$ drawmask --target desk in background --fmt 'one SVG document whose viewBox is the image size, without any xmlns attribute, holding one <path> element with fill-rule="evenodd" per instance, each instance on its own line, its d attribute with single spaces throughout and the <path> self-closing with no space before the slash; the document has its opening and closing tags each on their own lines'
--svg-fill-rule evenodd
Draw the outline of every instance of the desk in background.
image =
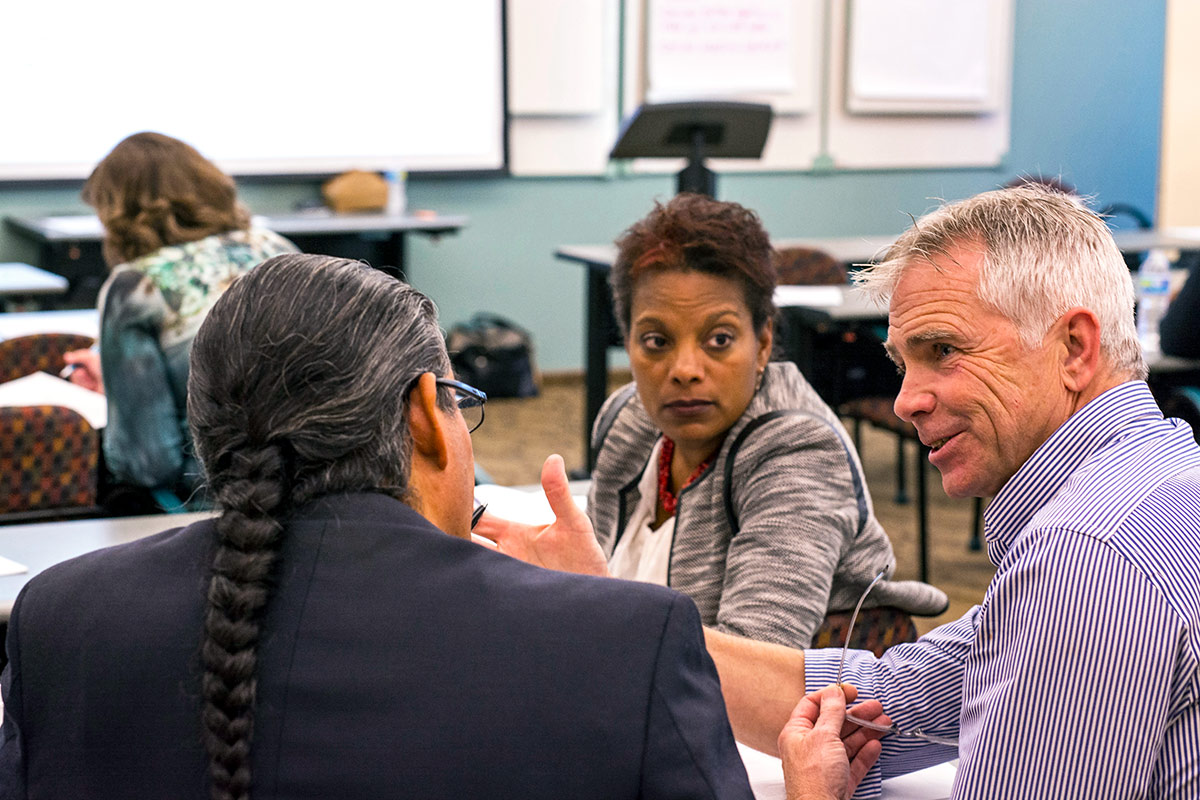
<svg viewBox="0 0 1200 800">
<path fill-rule="evenodd" d="M 586 305 L 584 321 L 585 355 L 585 385 L 584 450 L 588 472 L 595 466 L 590 446 L 591 427 L 607 394 L 608 348 L 622 344 L 618 327 L 614 318 L 608 276 L 617 253 L 615 245 L 565 245 L 554 251 L 557 258 L 583 266 L 586 272 Z M 792 322 L 780 343 L 808 377 L 813 375 L 812 337 L 828 329 L 830 322 L 845 326 L 886 323 L 887 312 L 852 297 L 844 306 L 826 306 L 791 305 L 786 313 L 786 320 Z M 845 264 L 867 264 L 878 258 L 894 240 L 894 236 L 873 235 L 850 237 L 773 240 L 775 248 L 806 247 L 823 250 Z M 1118 246 L 1128 257 L 1154 247 L 1188 251 L 1200 250 L 1200 227 L 1117 231 L 1113 235 Z M 1180 379 L 1183 367 L 1175 365 L 1171 373 Z"/>
<path fill-rule="evenodd" d="M 56 295 L 65 293 L 69 285 L 67 280 L 59 275 L 19 262 L 0 262 L 0 297 L 22 297 L 40 295 Z"/>
<path fill-rule="evenodd" d="M 408 233 L 437 236 L 458 231 L 467 224 L 467 217 L 458 215 L 436 215 L 336 214 L 320 211 L 282 215 L 255 216 L 254 222 L 289 238 L 304 252 L 321 253 L 362 260 L 379 267 L 391 267 L 390 273 L 402 278 L 405 268 L 405 240 Z M 102 227 L 95 216 L 7 217 L 5 223 L 16 235 L 36 245 L 38 249 L 37 267 L 55 272 L 68 279 L 71 288 L 65 303 L 72 306 L 95 305 L 98 292 L 108 272 L 101 254 Z"/>
</svg>

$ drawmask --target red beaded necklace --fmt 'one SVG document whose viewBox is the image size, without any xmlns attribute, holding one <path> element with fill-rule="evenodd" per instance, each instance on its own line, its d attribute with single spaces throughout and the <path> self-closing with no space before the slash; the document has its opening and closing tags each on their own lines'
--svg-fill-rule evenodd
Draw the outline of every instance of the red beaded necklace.
<svg viewBox="0 0 1200 800">
<path fill-rule="evenodd" d="M 674 441 L 663 435 L 658 464 L 658 496 L 659 502 L 668 516 L 674 516 L 677 505 L 677 497 L 671 488 L 671 463 L 675 447 Z M 685 488 L 699 478 L 715 459 L 715 451 L 707 457 L 691 474 L 681 489 Z"/>
</svg>

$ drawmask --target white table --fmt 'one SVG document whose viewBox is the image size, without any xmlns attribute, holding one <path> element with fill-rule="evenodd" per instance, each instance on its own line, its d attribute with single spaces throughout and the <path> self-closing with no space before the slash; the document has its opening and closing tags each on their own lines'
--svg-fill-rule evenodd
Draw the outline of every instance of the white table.
<svg viewBox="0 0 1200 800">
<path fill-rule="evenodd" d="M 949 798 L 957 766 L 955 761 L 938 765 L 883 781 L 881 797 L 885 800 L 939 800 Z M 785 790 L 781 763 L 779 759 L 760 752 L 739 743 L 738 747 L 744 762 L 756 800 L 785 800 Z"/>
<path fill-rule="evenodd" d="M 96 308 L 89 309 L 27 312 L 0 313 L 0 341 L 36 333 L 72 333 L 97 338 L 99 331 L 99 316 Z"/>
<path fill-rule="evenodd" d="M 67 291 L 69 284 L 65 277 L 19 262 L 0 262 L 0 296 L 14 296 L 62 294 Z"/>
<path fill-rule="evenodd" d="M 0 555 L 27 567 L 27 571 L 19 574 L 0 576 L 0 621 L 7 621 L 18 593 L 29 580 L 45 569 L 58 563 L 95 550 L 136 540 L 171 528 L 183 526 L 210 516 L 211 512 L 96 519 L 0 526 Z"/>
</svg>

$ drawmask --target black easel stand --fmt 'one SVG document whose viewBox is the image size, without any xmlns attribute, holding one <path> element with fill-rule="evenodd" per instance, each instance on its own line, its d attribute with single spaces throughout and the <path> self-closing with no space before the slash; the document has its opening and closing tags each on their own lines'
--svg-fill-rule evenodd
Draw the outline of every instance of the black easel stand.
<svg viewBox="0 0 1200 800">
<path fill-rule="evenodd" d="M 765 145 L 773 114 L 770 106 L 763 104 L 717 101 L 644 104 L 626 121 L 610 155 L 611 158 L 688 158 L 687 166 L 676 175 L 678 192 L 695 192 L 715 197 L 716 182 L 714 173 L 705 166 L 704 160 L 711 157 L 728 158 L 759 158 Z"/>
</svg>

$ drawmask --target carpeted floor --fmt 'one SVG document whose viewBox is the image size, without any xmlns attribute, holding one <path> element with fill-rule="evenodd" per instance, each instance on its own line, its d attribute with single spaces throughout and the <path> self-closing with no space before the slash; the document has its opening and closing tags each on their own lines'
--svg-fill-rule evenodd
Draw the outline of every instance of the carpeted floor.
<svg viewBox="0 0 1200 800">
<path fill-rule="evenodd" d="M 552 452 L 562 455 L 569 470 L 584 468 L 583 427 L 583 389 L 581 376 L 547 376 L 539 397 L 528 399 L 492 399 L 487 402 L 485 423 L 472 435 L 477 463 L 498 483 L 508 485 L 534 484 L 538 481 L 543 460 Z M 972 522 L 973 500 L 948 498 L 944 493 L 936 470 L 928 466 L 930 582 L 942 588 L 951 598 L 950 610 L 940 617 L 916 620 L 921 632 L 958 617 L 981 599 L 994 570 L 984 552 L 972 552 L 967 547 Z M 909 445 L 909 492 L 913 499 L 907 504 L 896 504 L 895 435 L 864 428 L 861 457 L 878 518 L 891 537 L 896 556 L 898 579 L 918 578 L 915 494 L 916 479 L 915 448 Z"/>
</svg>

